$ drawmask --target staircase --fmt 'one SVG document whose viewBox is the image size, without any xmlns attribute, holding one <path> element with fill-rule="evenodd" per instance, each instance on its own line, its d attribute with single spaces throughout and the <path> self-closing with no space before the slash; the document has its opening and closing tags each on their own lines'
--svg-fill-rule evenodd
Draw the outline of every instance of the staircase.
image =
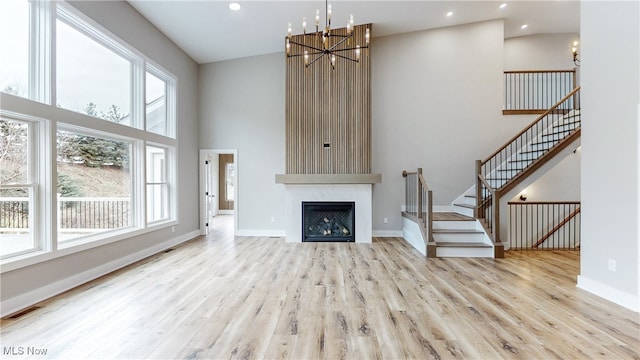
<svg viewBox="0 0 640 360">
<path fill-rule="evenodd" d="M 424 251 L 428 257 L 503 257 L 504 246 L 500 239 L 500 199 L 515 187 L 533 174 L 580 137 L 581 122 L 579 106 L 579 86 L 532 123 L 486 159 L 482 161 L 478 160 L 476 166 L 477 177 L 476 184 L 452 202 L 452 212 L 433 212 L 430 208 L 426 208 L 420 198 L 414 212 L 424 225 L 421 231 L 426 246 Z M 419 186 L 424 181 L 420 168 L 418 172 L 422 181 L 417 181 L 418 189 L 415 193 L 420 193 Z M 403 212 L 403 216 L 411 219 L 411 213 Z M 411 186 L 407 182 L 407 190 Z M 408 196 L 407 205 L 411 201 Z"/>
</svg>

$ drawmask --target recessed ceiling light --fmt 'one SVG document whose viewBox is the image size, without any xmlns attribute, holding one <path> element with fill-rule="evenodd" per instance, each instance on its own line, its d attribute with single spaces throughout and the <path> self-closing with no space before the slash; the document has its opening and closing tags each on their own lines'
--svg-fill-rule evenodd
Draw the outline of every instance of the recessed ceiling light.
<svg viewBox="0 0 640 360">
<path fill-rule="evenodd" d="M 451 17 L 453 14 L 453 12 L 451 11 L 447 12 L 446 15 L 447 17 Z"/>
<path fill-rule="evenodd" d="M 502 3 L 499 7 L 500 9 L 501 7 L 501 9 L 506 7 L 508 5 L 506 3 Z"/>
<path fill-rule="evenodd" d="M 229 9 L 233 11 L 236 11 L 240 10 L 241 6 L 239 3 L 233 2 L 229 4 Z"/>
<path fill-rule="evenodd" d="M 527 24 L 523 24 L 521 27 L 521 29 L 525 29 L 529 26 Z"/>
</svg>

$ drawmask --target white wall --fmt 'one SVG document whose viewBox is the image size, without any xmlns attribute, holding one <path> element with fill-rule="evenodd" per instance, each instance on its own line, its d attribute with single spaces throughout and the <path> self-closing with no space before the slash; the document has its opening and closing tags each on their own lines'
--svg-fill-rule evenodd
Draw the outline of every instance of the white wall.
<svg viewBox="0 0 640 360">
<path fill-rule="evenodd" d="M 580 197 L 581 148 L 565 158 L 525 189 L 527 196 L 527 201 L 580 201 Z M 513 201 L 519 201 L 519 194 L 510 200 Z"/>
<path fill-rule="evenodd" d="M 531 117 L 506 117 L 502 115 L 503 25 L 501 20 L 492 21 L 374 39 L 372 50 L 372 89 L 373 153 L 372 172 L 383 174 L 382 183 L 374 185 L 373 229 L 379 234 L 398 234 L 401 229 L 400 207 L 404 201 L 404 181 L 401 171 L 423 167 L 425 175 L 435 193 L 435 205 L 447 205 L 474 183 L 474 160 L 485 157 L 532 120 Z M 238 178 L 239 182 L 238 227 L 240 234 L 282 234 L 284 229 L 284 186 L 275 184 L 274 174 L 284 172 L 285 145 L 284 54 L 274 54 L 200 65 L 200 148 L 238 149 L 239 159 Z"/>
<path fill-rule="evenodd" d="M 559 34 L 543 34 L 510 38 L 505 40 L 504 45 L 504 71 L 529 70 L 569 70 L 576 67 L 572 59 L 571 49 L 574 41 L 580 41 L 579 34 L 571 33 L 563 33 Z"/>
<path fill-rule="evenodd" d="M 492 21 L 374 39 L 372 50 L 372 111 L 373 155 L 372 172 L 382 174 L 382 183 L 374 185 L 374 214 L 373 225 L 375 230 L 392 231 L 401 229 L 400 207 L 404 202 L 404 179 L 401 175 L 403 170 L 415 171 L 419 166 L 423 168 L 425 178 L 434 194 L 434 205 L 447 205 L 474 184 L 475 160 L 484 158 L 524 126 L 526 122 L 518 119 L 508 119 L 502 116 L 503 52 L 503 20 Z M 390 220 L 388 224 L 383 223 L 384 216 Z"/>
<path fill-rule="evenodd" d="M 569 70 L 576 67 L 572 59 L 571 48 L 574 41 L 579 41 L 579 34 L 567 33 L 559 34 L 543 34 L 510 38 L 504 41 L 504 70 Z M 528 196 L 528 201 L 580 201 L 580 167 L 581 151 L 575 154 L 568 156 L 526 189 Z M 538 115 L 511 115 L 506 118 L 518 118 L 527 122 L 535 120 Z M 519 194 L 510 201 L 518 201 Z"/>
<path fill-rule="evenodd" d="M 199 147 L 205 149 L 234 149 L 238 151 L 237 172 L 238 200 L 237 198 L 238 235 L 283 235 L 285 226 L 284 217 L 285 192 L 284 186 L 275 183 L 275 173 L 285 173 L 285 58 L 283 53 L 277 53 L 201 65 L 199 94 L 200 110 L 200 128 Z"/>
<path fill-rule="evenodd" d="M 122 1 L 78 1 L 71 4 L 178 77 L 177 120 L 178 124 L 177 135 L 178 144 L 177 153 L 177 169 L 179 190 L 178 201 L 178 223 L 174 233 L 168 228 L 55 259 L 1 274 L 0 278 L 3 307 L 2 312 L 10 311 L 14 307 L 26 306 L 115 269 L 157 251 L 174 243 L 186 240 L 192 237 L 198 228 L 198 177 L 192 174 L 197 174 L 198 153 L 197 144 L 197 64 L 170 41 L 127 3 Z"/>
<path fill-rule="evenodd" d="M 582 227 L 581 270 L 578 280 L 578 286 L 624 306 L 640 311 L 638 220 L 639 216 L 638 187 L 639 155 L 638 107 L 640 103 L 640 2 L 584 1 L 581 3 L 582 95 L 583 122 L 582 129 Z M 616 261 L 616 271 L 607 270 L 610 260 Z"/>
</svg>

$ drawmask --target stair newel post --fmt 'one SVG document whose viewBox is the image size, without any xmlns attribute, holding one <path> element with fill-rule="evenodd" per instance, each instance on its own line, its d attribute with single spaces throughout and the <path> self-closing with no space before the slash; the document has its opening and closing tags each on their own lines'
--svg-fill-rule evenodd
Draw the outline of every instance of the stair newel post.
<svg viewBox="0 0 640 360">
<path fill-rule="evenodd" d="M 475 179 L 476 187 L 476 206 L 474 210 L 474 217 L 477 218 L 485 217 L 480 215 L 480 207 L 482 203 L 483 199 L 482 198 L 482 191 L 481 186 L 482 184 L 480 180 L 481 171 L 482 165 L 482 161 L 480 160 L 476 160 L 476 175 Z"/>
<path fill-rule="evenodd" d="M 417 215 L 419 219 L 422 219 L 423 217 L 422 211 L 423 207 L 422 208 L 423 201 L 422 192 L 420 182 L 420 178 L 422 174 L 422 168 L 418 168 L 417 171 L 416 182 L 417 204 Z"/>
<path fill-rule="evenodd" d="M 430 189 L 427 194 L 427 220 L 426 218 L 427 224 L 426 223 L 427 233 L 427 238 L 428 242 L 434 242 L 432 233 L 433 227 L 433 209 L 432 192 Z"/>
<path fill-rule="evenodd" d="M 500 213 L 499 209 L 500 205 L 500 197 L 501 195 L 499 190 L 495 190 L 492 197 L 492 213 L 493 211 L 492 218 L 493 216 L 492 227 L 494 244 L 500 243 Z"/>
</svg>

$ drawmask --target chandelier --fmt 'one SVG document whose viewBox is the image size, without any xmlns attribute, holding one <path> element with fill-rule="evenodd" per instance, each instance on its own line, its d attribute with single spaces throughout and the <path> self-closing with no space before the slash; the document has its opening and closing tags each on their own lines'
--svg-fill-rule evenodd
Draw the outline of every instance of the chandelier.
<svg viewBox="0 0 640 360">
<path fill-rule="evenodd" d="M 325 0 L 325 27 L 321 32 L 319 27 L 320 19 L 320 12 L 316 8 L 315 19 L 315 32 L 307 33 L 307 22 L 304 16 L 302 22 L 303 34 L 295 36 L 295 41 L 292 32 L 292 26 L 290 22 L 288 25 L 288 30 L 285 44 L 287 57 L 303 57 L 305 68 L 315 63 L 326 56 L 329 59 L 332 69 L 335 69 L 336 63 L 336 59 L 339 58 L 358 63 L 363 49 L 368 49 L 370 41 L 370 27 L 365 28 L 365 45 L 353 45 L 352 41 L 355 31 L 354 19 L 353 14 L 349 17 L 346 28 L 346 33 L 341 29 L 335 30 L 331 30 L 332 9 L 330 4 Z M 301 38 L 301 42 L 296 40 Z"/>
</svg>

